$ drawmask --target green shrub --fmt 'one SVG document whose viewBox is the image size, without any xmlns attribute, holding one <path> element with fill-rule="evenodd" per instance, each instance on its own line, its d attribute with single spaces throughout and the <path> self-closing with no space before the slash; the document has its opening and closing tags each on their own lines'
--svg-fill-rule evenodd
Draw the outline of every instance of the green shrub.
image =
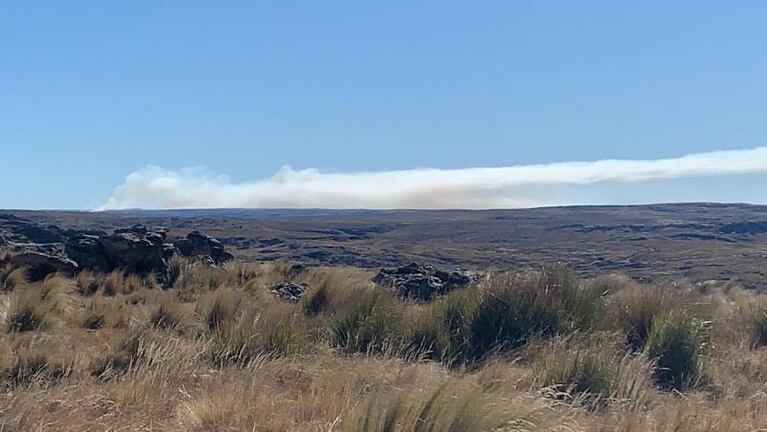
<svg viewBox="0 0 767 432">
<path fill-rule="evenodd" d="M 352 301 L 342 306 L 330 320 L 330 330 L 334 345 L 347 353 L 352 353 L 356 352 L 369 354 L 386 352 L 394 349 L 398 349 L 402 339 L 401 314 L 391 298 L 380 291 L 365 291 Z"/>
<path fill-rule="evenodd" d="M 659 318 L 654 320 L 647 338 L 645 350 L 648 356 L 656 362 L 655 379 L 662 388 L 673 389 L 681 391 L 699 384 L 704 377 L 703 365 L 704 361 L 703 357 L 709 348 L 708 335 L 704 323 L 683 310 L 674 310 Z"/>
</svg>

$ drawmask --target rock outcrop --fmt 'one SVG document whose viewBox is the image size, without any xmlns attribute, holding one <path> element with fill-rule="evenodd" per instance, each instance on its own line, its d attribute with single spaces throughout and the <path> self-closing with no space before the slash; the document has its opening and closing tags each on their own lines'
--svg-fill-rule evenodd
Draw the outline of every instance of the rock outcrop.
<svg viewBox="0 0 767 432">
<path fill-rule="evenodd" d="M 233 255 L 226 251 L 222 243 L 210 236 L 197 231 L 193 231 L 187 235 L 185 239 L 176 240 L 173 243 L 182 256 L 189 257 L 196 260 L 208 261 L 208 257 L 211 259 L 209 261 L 217 265 L 233 259 Z"/>
<path fill-rule="evenodd" d="M 54 226 L 42 227 L 32 222 L 9 215 L 0 215 L 0 245 L 8 252 L 4 260 L 14 266 L 27 268 L 31 278 L 42 278 L 53 272 L 73 273 L 81 269 L 87 269 L 98 272 L 109 272 L 115 270 L 142 276 L 155 275 L 159 283 L 165 285 L 170 282 L 170 259 L 177 254 L 190 257 L 198 261 L 213 264 L 220 264 L 233 258 L 216 239 L 198 232 L 193 232 L 184 239 L 177 241 L 178 246 L 167 240 L 167 230 L 162 228 L 151 228 L 141 225 L 116 230 L 110 234 L 98 231 L 63 230 Z"/>
<path fill-rule="evenodd" d="M 373 279 L 374 283 L 391 288 L 400 297 L 421 300 L 429 300 L 438 295 L 444 294 L 454 289 L 470 284 L 473 279 L 471 274 L 459 271 L 446 271 L 440 270 L 430 265 L 422 265 L 415 263 L 396 268 L 383 268 Z"/>
<path fill-rule="evenodd" d="M 40 280 L 44 278 L 49 274 L 57 272 L 72 275 L 77 272 L 79 268 L 78 264 L 67 256 L 61 243 L 47 243 L 43 244 L 29 243 L 8 243 L 6 246 L 9 253 L 3 259 L 5 264 L 9 264 L 15 267 L 22 267 L 27 269 L 27 277 L 33 281 Z"/>
<path fill-rule="evenodd" d="M 298 302 L 308 289 L 307 285 L 290 282 L 283 282 L 275 284 L 271 287 L 270 292 L 283 301 L 294 303 Z"/>
</svg>

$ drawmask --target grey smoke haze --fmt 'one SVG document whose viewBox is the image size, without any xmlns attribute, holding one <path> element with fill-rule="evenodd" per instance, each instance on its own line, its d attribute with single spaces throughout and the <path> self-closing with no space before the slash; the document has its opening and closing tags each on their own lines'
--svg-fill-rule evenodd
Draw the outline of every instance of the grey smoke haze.
<svg viewBox="0 0 767 432">
<path fill-rule="evenodd" d="M 435 169 L 426 168 L 373 172 L 325 172 L 314 169 L 294 170 L 286 166 L 271 177 L 251 182 L 234 183 L 227 177 L 198 168 L 171 170 L 150 166 L 130 174 L 99 209 L 146 208 L 158 209 L 177 208 L 368 208 L 372 209 L 405 208 L 431 209 L 440 208 L 512 208 L 571 204 L 630 203 L 631 199 L 611 199 L 617 190 L 632 190 L 632 185 L 655 182 L 666 185 L 670 180 L 767 173 L 767 147 L 691 154 L 675 158 L 651 160 L 601 160 L 485 168 Z M 658 190 L 658 202 L 664 197 L 663 190 Z M 687 200 L 701 200 L 697 195 Z"/>
</svg>

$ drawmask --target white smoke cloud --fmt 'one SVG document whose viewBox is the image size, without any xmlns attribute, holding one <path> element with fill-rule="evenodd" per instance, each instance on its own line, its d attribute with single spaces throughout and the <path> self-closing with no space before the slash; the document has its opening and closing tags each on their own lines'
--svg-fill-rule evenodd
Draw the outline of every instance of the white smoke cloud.
<svg viewBox="0 0 767 432">
<path fill-rule="evenodd" d="M 390 208 L 512 208 L 575 203 L 562 192 L 573 186 L 596 185 L 600 187 L 647 181 L 740 174 L 767 173 L 767 146 L 751 149 L 691 154 L 676 158 L 649 160 L 607 160 L 484 168 L 444 169 L 418 169 L 372 172 L 335 173 L 312 169 L 294 170 L 286 166 L 271 177 L 252 182 L 234 183 L 227 177 L 201 169 L 168 170 L 152 165 L 129 175 L 100 210 L 132 208 L 355 208 L 385 209 Z"/>
</svg>

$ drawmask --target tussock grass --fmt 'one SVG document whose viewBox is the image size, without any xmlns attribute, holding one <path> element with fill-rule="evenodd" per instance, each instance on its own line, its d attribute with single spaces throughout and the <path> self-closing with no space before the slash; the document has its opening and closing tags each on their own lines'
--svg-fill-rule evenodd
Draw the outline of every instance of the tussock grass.
<svg viewBox="0 0 767 432">
<path fill-rule="evenodd" d="M 204 330 L 208 332 L 217 330 L 236 319 L 236 315 L 240 308 L 242 301 L 241 294 L 234 290 L 220 289 L 204 295 L 198 300 L 196 307 L 196 313 L 202 323 Z"/>
<path fill-rule="evenodd" d="M 159 304 L 154 309 L 150 316 L 149 321 L 151 325 L 157 328 L 170 329 L 179 329 L 182 325 L 184 321 L 184 314 L 178 304 L 165 300 L 161 300 Z"/>
<path fill-rule="evenodd" d="M 7 332 L 27 332 L 47 327 L 51 321 L 51 312 L 47 305 L 43 304 L 40 297 L 39 292 L 29 289 L 14 294 L 7 309 L 5 318 L 6 328 Z"/>
<path fill-rule="evenodd" d="M 415 357 L 427 358 L 443 362 L 449 365 L 457 365 L 466 361 L 472 347 L 471 328 L 478 306 L 477 300 L 473 294 L 464 290 L 454 291 L 433 303 L 425 313 L 419 316 L 408 333 L 408 352 Z"/>
<path fill-rule="evenodd" d="M 470 356 L 477 361 L 491 354 L 512 350 L 523 345 L 533 337 L 548 337 L 559 334 L 565 334 L 578 330 L 589 330 L 603 312 L 604 304 L 603 293 L 598 286 L 581 283 L 580 279 L 569 269 L 560 265 L 545 267 L 542 271 L 519 274 L 502 274 L 489 278 L 484 286 L 482 296 L 473 317 L 470 328 L 471 350 Z"/>
<path fill-rule="evenodd" d="M 91 272 L 87 270 L 83 270 L 77 274 L 75 279 L 76 285 L 76 292 L 82 296 L 87 297 L 91 296 L 97 292 L 103 282 Z"/>
<path fill-rule="evenodd" d="M 7 330 L 0 334 L 0 430 L 153 430 L 176 431 L 236 430 L 411 431 L 501 430 L 518 431 L 755 431 L 767 424 L 767 350 L 763 345 L 765 295 L 727 284 L 639 284 L 617 275 L 582 281 L 564 266 L 549 266 L 537 271 L 491 274 L 474 287 L 457 290 L 428 304 L 400 301 L 369 283 L 372 271 L 347 268 L 293 268 L 292 263 L 234 264 L 213 268 L 185 262 L 173 287 L 162 289 L 152 282 L 115 273 L 104 275 L 84 273 L 73 279 L 55 275 L 41 281 L 21 282 L 11 290 L 0 291 L 0 315 Z M 267 292 L 272 283 L 288 279 L 312 287 L 300 304 L 284 304 Z"/>
<path fill-rule="evenodd" d="M 20 386 L 27 386 L 35 384 L 42 385 L 54 385 L 61 379 L 69 375 L 71 369 L 71 365 L 58 359 L 54 360 L 48 354 L 43 351 L 20 353 L 15 359 L 11 367 L 3 371 L 3 380 L 13 387 Z"/>
<path fill-rule="evenodd" d="M 619 404 L 623 406 L 641 406 L 651 392 L 652 376 L 655 366 L 644 355 L 623 351 L 611 335 L 598 333 L 591 335 L 576 335 L 552 339 L 532 362 L 535 376 L 534 387 L 545 388 L 547 394 L 554 398 L 567 400 L 590 409 L 604 409 L 609 404 Z"/>
<path fill-rule="evenodd" d="M 691 388 L 695 387 L 705 379 L 704 365 L 706 361 L 704 357 L 710 349 L 710 345 L 705 322 L 691 315 L 688 311 L 677 309 L 669 312 L 653 322 L 648 336 L 645 350 L 648 356 L 656 361 L 655 377 L 659 385 L 664 388 L 682 391 Z"/>
<path fill-rule="evenodd" d="M 27 283 L 26 270 L 22 268 L 15 268 L 8 264 L 0 267 L 0 292 L 11 292 Z"/>
<path fill-rule="evenodd" d="M 608 318 L 610 322 L 619 326 L 625 335 L 627 344 L 635 351 L 641 351 L 644 347 L 655 319 L 662 316 L 683 303 L 683 300 L 680 293 L 669 290 L 657 285 L 634 285 L 627 288 L 621 289 L 614 295 L 609 298 Z"/>
<path fill-rule="evenodd" d="M 306 348 L 306 340 L 292 311 L 286 308 L 277 308 L 262 314 L 248 314 L 238 321 L 217 329 L 211 336 L 208 352 L 209 357 L 212 363 L 218 366 L 237 365 L 247 365 L 260 360 L 301 354 Z"/>
<path fill-rule="evenodd" d="M 360 290 L 353 299 L 340 307 L 331 318 L 329 326 L 333 344 L 341 350 L 347 353 L 357 353 L 372 354 L 385 353 L 399 350 L 401 345 L 403 332 L 402 328 L 401 311 L 390 296 L 379 290 Z"/>
</svg>

